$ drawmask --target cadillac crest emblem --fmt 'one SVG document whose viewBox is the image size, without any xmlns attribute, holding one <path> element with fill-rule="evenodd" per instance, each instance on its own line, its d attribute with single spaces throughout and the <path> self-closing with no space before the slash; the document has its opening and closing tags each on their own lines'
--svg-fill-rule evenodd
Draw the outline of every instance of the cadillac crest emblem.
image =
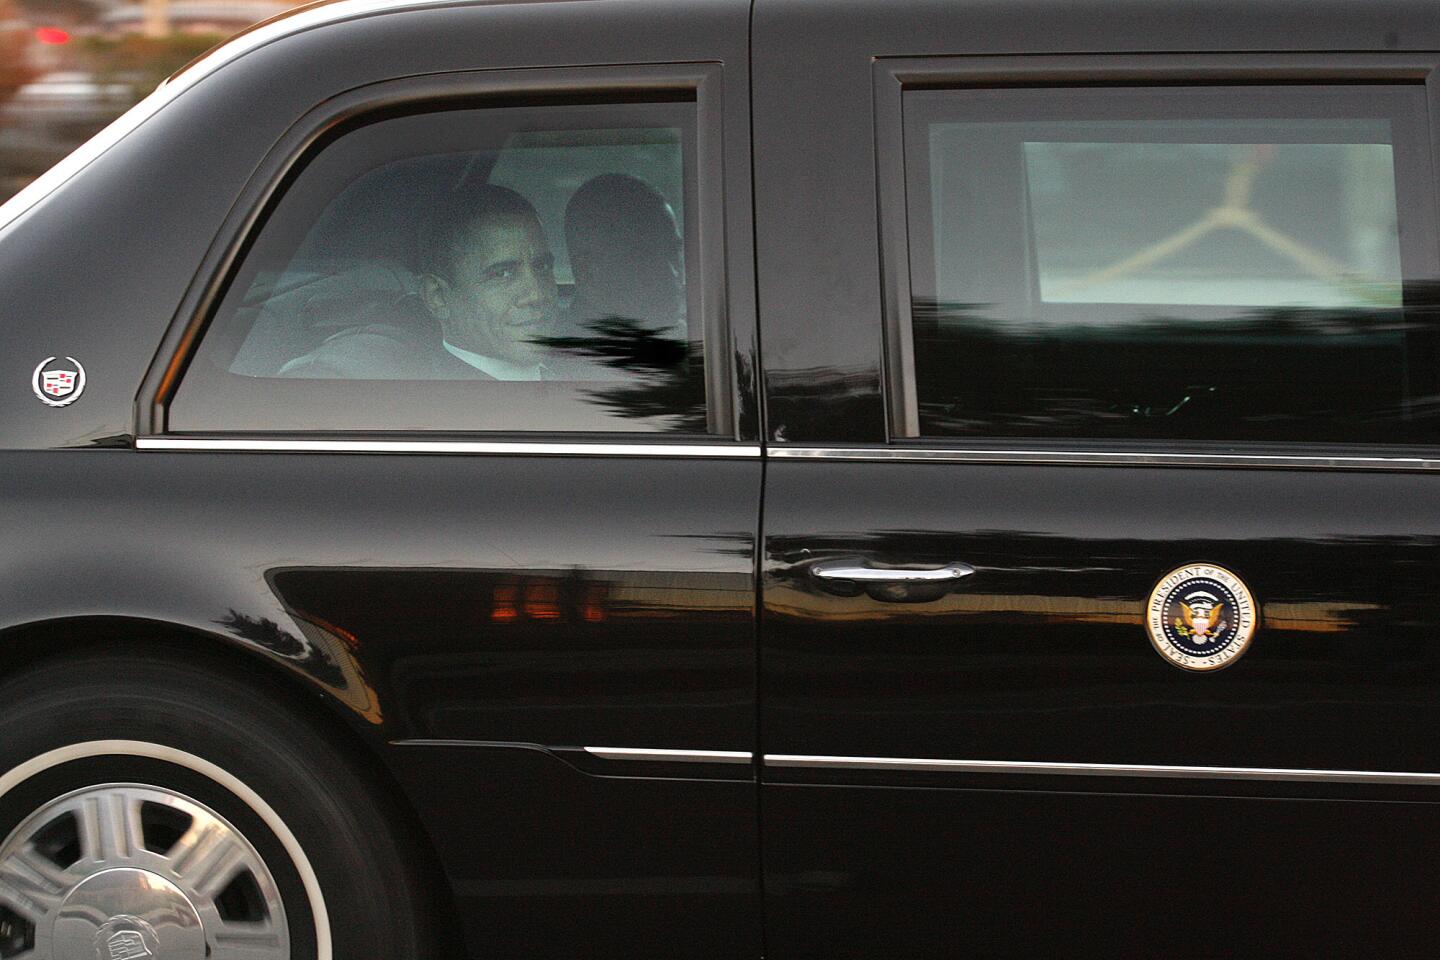
<svg viewBox="0 0 1440 960">
<path fill-rule="evenodd" d="M 118 915 L 109 919 L 99 930 L 95 937 L 97 960 L 142 960 L 159 956 L 160 949 L 157 935 L 153 927 L 141 918 L 129 915 Z"/>
<path fill-rule="evenodd" d="M 51 369 L 51 365 L 56 361 L 58 357 L 50 356 L 37 365 L 32 376 L 32 389 L 36 396 L 48 406 L 59 407 L 71 404 L 81 396 L 85 386 L 85 372 L 83 367 L 74 357 L 65 357 L 68 367 Z"/>
<path fill-rule="evenodd" d="M 1175 666 L 1192 671 L 1213 671 L 1230 665 L 1248 649 L 1256 628 L 1257 614 L 1253 596 L 1239 577 L 1225 568 L 1203 563 L 1183 566 L 1168 573 L 1152 590 L 1146 608 L 1148 634 L 1156 650 Z"/>
</svg>

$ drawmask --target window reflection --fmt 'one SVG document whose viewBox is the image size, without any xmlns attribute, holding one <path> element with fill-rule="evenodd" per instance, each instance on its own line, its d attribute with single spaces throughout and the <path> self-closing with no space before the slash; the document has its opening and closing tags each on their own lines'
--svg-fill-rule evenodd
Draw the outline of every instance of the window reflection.
<svg viewBox="0 0 1440 960">
<path fill-rule="evenodd" d="M 1112 329 L 1045 329 L 1023 319 L 1011 322 L 955 304 L 915 303 L 914 315 L 921 422 L 926 431 L 943 434 L 1118 437 L 1314 441 L 1328 440 L 1434 442 L 1440 398 L 1435 391 L 1405 393 L 1407 344 L 1430 346 L 1440 320 L 1434 284 L 1412 287 L 1407 311 L 1279 309 L 1246 311 L 1226 320 L 1156 316 Z"/>
<path fill-rule="evenodd" d="M 1435 443 L 1440 395 L 1440 329 L 1423 114 L 1413 91 L 1397 88 L 1301 91 L 1277 87 L 1225 90 L 922 91 L 906 97 L 916 423 L 921 435 L 1231 441 Z"/>
<path fill-rule="evenodd" d="M 1392 148 L 1388 143 L 1223 144 L 1028 142 L 1022 146 L 1027 181 L 1030 185 L 1040 298 L 1047 302 L 1214 304 L 1246 306 L 1363 306 L 1397 304 L 1401 277 Z M 1354 124 L 1358 135 L 1388 136 L 1385 123 Z"/>
<path fill-rule="evenodd" d="M 694 106 L 677 104 L 457 111 L 381 121 L 341 137 L 315 158 L 280 203 L 245 261 L 171 406 L 170 429 L 269 429 L 630 430 L 703 433 L 710 429 L 710 363 L 699 314 L 697 264 L 685 255 L 695 236 Z M 396 391 L 416 381 L 427 384 L 423 393 Z"/>
</svg>

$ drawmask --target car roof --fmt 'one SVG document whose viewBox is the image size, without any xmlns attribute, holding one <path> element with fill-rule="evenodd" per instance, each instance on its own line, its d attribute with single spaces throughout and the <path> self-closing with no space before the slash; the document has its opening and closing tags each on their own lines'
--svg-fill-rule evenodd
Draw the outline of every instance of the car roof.
<svg viewBox="0 0 1440 960">
<path fill-rule="evenodd" d="M 1440 0 L 752 0 L 757 16 L 775 13 L 813 18 L 820 33 L 854 32 L 857 24 L 954 24 L 970 36 L 985 36 L 987 27 L 1000 23 L 1036 39 L 1008 52 L 1016 54 L 1057 52 L 1054 45 L 1075 37 L 1073 52 L 1219 50 L 1253 50 L 1256 35 L 1275 36 L 1292 26 L 1297 49 L 1304 49 L 1305 25 L 1322 24 L 1326 36 L 1344 35 L 1349 41 L 1342 47 L 1327 45 L 1318 49 L 1365 51 L 1440 50 Z M 36 207 L 44 198 L 191 87 L 249 53 L 290 36 L 336 24 L 378 16 L 444 8 L 636 2 L 632 0 L 318 0 L 259 23 L 207 52 L 168 78 L 155 91 L 0 207 L 0 236 Z M 655 10 L 673 16 L 705 0 L 652 0 Z M 1176 23 L 1193 31 L 1194 46 L 1178 46 L 1164 38 L 1176 36 Z"/>
</svg>

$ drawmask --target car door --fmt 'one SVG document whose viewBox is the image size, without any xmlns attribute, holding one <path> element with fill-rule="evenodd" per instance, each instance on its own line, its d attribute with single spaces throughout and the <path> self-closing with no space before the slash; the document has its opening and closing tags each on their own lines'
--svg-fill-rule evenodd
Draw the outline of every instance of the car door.
<svg viewBox="0 0 1440 960">
<path fill-rule="evenodd" d="M 397 15 L 364 81 L 324 91 L 259 166 L 189 295 L 144 390 L 137 469 L 157 478 L 140 513 L 156 531 L 175 530 L 197 498 L 226 503 L 174 580 L 205 583 L 190 614 L 320 680 L 379 741 L 388 771 L 451 881 L 454 909 L 476 956 L 631 956 L 637 942 L 709 956 L 753 956 L 759 932 L 754 833 L 754 559 L 761 467 L 749 367 L 753 364 L 744 3 L 716 4 L 679 18 L 661 40 L 642 5 L 623 3 L 596 12 L 593 35 L 559 38 L 548 5 L 471 6 L 444 17 Z M 599 253 L 634 282 L 582 276 L 584 231 L 611 232 Z M 336 29 L 320 55 L 352 62 L 373 22 Z M 575 226 L 580 194 L 590 197 L 589 221 Z"/>
<path fill-rule="evenodd" d="M 1436 186 L 1433 173 L 1437 64 L 1434 54 L 1313 55 L 1262 11 L 1195 33 L 1153 11 L 1103 27 L 1079 6 L 1045 5 L 1042 36 L 1014 8 L 916 3 L 833 13 L 760 0 L 756 23 L 757 228 L 768 403 L 761 677 L 762 828 L 768 947 L 775 958 L 974 955 L 1253 955 L 1263 952 L 1401 953 L 1435 935 L 1433 872 L 1440 658 L 1433 643 L 1440 505 L 1435 479 Z M 1340 21 L 1319 23 L 1309 49 L 1356 49 Z M 1077 49 L 1131 51 L 1131 56 L 1060 56 Z"/>
</svg>

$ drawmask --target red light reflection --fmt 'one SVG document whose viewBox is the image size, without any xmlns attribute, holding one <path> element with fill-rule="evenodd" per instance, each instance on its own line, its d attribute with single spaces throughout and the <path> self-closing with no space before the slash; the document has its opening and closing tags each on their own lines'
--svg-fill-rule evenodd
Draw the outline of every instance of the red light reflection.
<svg viewBox="0 0 1440 960">
<path fill-rule="evenodd" d="M 525 592 L 524 611 L 528 618 L 538 620 L 557 620 L 561 618 L 558 587 L 555 583 L 540 581 L 527 584 Z"/>
<path fill-rule="evenodd" d="M 594 623 L 603 622 L 606 617 L 607 588 L 602 584 L 590 584 L 585 590 L 581 611 L 582 619 L 587 622 Z"/>
<path fill-rule="evenodd" d="M 517 607 L 518 587 L 513 584 L 495 586 L 494 593 L 494 601 L 491 613 L 491 620 L 499 622 L 510 622 L 518 619 L 519 611 Z"/>
</svg>

